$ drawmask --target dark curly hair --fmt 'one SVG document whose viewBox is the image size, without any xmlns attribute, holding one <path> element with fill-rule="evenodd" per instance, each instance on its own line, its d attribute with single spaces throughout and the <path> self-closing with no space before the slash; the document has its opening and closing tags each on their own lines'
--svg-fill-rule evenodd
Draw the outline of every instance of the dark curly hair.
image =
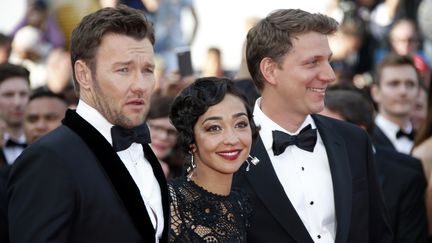
<svg viewBox="0 0 432 243">
<path fill-rule="evenodd" d="M 240 98 L 244 104 L 246 109 L 248 118 L 252 133 L 253 140 L 257 137 L 259 129 L 253 121 L 253 115 L 246 98 L 242 92 L 234 85 L 233 81 L 227 78 L 205 77 L 203 78 L 199 78 L 193 83 L 181 91 L 176 97 L 171 107 L 170 118 L 171 121 L 178 131 L 178 147 L 187 153 L 190 149 L 190 145 L 195 143 L 195 138 L 193 129 L 198 119 L 202 115 L 212 106 L 220 103 L 227 94 L 230 94 Z"/>
</svg>

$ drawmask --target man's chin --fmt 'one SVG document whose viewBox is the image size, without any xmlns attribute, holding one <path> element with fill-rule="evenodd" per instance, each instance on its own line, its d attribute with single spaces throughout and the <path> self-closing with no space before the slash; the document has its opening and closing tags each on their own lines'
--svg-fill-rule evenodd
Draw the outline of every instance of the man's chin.
<svg viewBox="0 0 432 243">
<path fill-rule="evenodd" d="M 133 128 L 139 126 L 143 124 L 145 120 L 144 120 L 143 116 L 141 117 L 129 117 L 128 121 L 123 124 L 118 124 L 121 126 L 127 128 Z"/>
<path fill-rule="evenodd" d="M 314 114 L 322 112 L 324 109 L 324 105 L 322 104 L 316 104 L 315 106 L 311 108 L 310 113 L 310 114 Z"/>
<path fill-rule="evenodd" d="M 35 136 L 33 137 L 29 138 L 31 139 L 27 139 L 27 144 L 30 144 L 39 139 L 41 136 Z"/>
</svg>

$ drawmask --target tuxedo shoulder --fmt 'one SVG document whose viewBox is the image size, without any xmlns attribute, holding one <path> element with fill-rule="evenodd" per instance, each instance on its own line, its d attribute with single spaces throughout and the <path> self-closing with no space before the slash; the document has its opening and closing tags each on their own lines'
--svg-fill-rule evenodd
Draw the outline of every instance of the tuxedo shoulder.
<svg viewBox="0 0 432 243">
<path fill-rule="evenodd" d="M 385 161 L 389 161 L 393 164 L 413 171 L 423 176 L 424 178 L 424 173 L 422 164 L 420 160 L 410 155 L 404 154 L 393 150 L 386 147 L 377 145 L 376 147 L 375 145 L 376 150 L 376 154 L 377 162 Z"/>
<path fill-rule="evenodd" d="M 343 136 L 359 134 L 356 136 L 362 136 L 367 137 L 367 135 L 366 131 L 358 126 L 348 122 L 336 119 L 322 115 L 318 114 L 311 115 L 319 128 L 321 127 L 324 129 L 331 129 L 331 131 L 333 131 L 337 132 L 337 131 L 341 132 Z"/>
<path fill-rule="evenodd" d="M 26 148 L 20 155 L 13 164 L 12 170 L 17 170 L 17 168 L 31 168 L 36 169 L 42 166 L 45 171 L 73 160 L 70 158 L 77 156 L 82 153 L 83 149 L 80 145 L 84 142 L 66 126 L 60 126 L 51 132 L 35 141 Z"/>
<path fill-rule="evenodd" d="M 386 181 L 383 187 L 383 192 L 386 194 L 387 191 L 392 192 L 396 191 L 401 192 L 393 195 L 400 195 L 406 199 L 407 195 L 416 191 L 421 192 L 425 192 L 427 185 L 427 183 L 421 164 L 411 164 L 419 161 L 414 160 L 405 154 L 394 156 L 395 154 L 391 152 L 389 153 L 381 154 L 375 159 L 378 175 L 383 175 Z"/>
<path fill-rule="evenodd" d="M 386 175 L 386 178 L 393 178 L 397 181 L 417 181 L 422 187 L 426 187 L 426 179 L 423 172 L 416 169 L 395 161 L 390 157 L 385 159 L 376 160 L 377 168 L 381 174 Z"/>
<path fill-rule="evenodd" d="M 72 138 L 70 136 L 73 132 L 67 127 L 63 125 L 61 125 L 61 126 L 57 128 L 45 135 L 41 137 L 28 146 L 30 147 L 28 148 L 35 147 L 43 147 L 47 146 L 51 147 L 54 146 L 54 147 L 61 146 L 64 142 L 68 142 L 68 140 Z"/>
</svg>

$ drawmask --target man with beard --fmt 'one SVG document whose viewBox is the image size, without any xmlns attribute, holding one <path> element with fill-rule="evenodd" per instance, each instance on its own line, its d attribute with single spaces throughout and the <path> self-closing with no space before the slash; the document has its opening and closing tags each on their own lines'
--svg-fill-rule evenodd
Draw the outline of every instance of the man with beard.
<svg viewBox="0 0 432 243">
<path fill-rule="evenodd" d="M 60 127 L 31 144 L 17 160 L 11 171 L 8 182 L 9 217 L 10 242 L 167 242 L 168 205 L 166 181 L 161 167 L 148 144 L 150 141 L 147 127 L 144 122 L 149 106 L 150 97 L 155 85 L 154 70 L 154 33 L 151 23 L 138 11 L 122 5 L 117 8 L 104 8 L 85 17 L 72 33 L 71 53 L 75 86 L 80 99 L 76 110 L 68 110 Z"/>
</svg>

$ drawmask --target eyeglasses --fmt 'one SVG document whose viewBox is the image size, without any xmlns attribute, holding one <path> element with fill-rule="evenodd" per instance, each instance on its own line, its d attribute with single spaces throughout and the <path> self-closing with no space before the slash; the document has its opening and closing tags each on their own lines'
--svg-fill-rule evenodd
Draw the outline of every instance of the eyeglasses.
<svg viewBox="0 0 432 243">
<path fill-rule="evenodd" d="M 163 127 L 163 126 L 151 124 L 149 122 L 148 124 L 150 128 L 150 132 L 152 133 L 156 133 L 160 135 L 166 135 L 168 138 L 173 139 L 177 138 L 177 132 L 175 129 Z"/>
<path fill-rule="evenodd" d="M 417 43 L 418 40 L 417 39 L 412 37 L 407 37 L 409 38 L 392 38 L 393 43 L 394 42 L 401 43 L 408 43 L 410 44 Z"/>
</svg>

